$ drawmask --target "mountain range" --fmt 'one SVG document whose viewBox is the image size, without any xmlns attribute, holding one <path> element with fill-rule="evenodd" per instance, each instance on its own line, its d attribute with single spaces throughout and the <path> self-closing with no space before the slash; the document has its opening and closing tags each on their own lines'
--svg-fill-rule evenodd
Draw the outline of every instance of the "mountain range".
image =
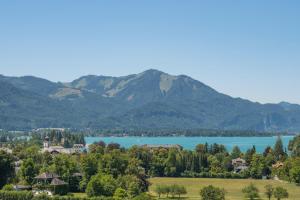
<svg viewBox="0 0 300 200">
<path fill-rule="evenodd" d="M 219 92 L 201 82 L 184 75 L 175 76 L 156 70 L 151 69 L 141 73 L 121 77 L 99 76 L 90 75 L 81 77 L 69 83 L 53 82 L 32 76 L 16 77 L 11 77 L 0 75 L 0 129 L 13 130 L 28 130 L 38 128 L 60 127 L 82 129 L 88 128 L 93 129 L 207 129 L 234 130 L 275 131 L 284 131 L 293 132 L 300 131 L 300 106 L 284 102 L 277 104 L 262 104 L 239 98 L 234 98 Z"/>
</svg>

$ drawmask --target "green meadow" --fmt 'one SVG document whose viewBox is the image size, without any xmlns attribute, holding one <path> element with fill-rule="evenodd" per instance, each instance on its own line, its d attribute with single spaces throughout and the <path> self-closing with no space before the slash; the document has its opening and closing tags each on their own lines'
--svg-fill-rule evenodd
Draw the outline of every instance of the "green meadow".
<svg viewBox="0 0 300 200">
<path fill-rule="evenodd" d="M 264 200 L 268 200 L 267 199 L 264 193 L 265 189 L 264 190 L 265 185 L 270 184 L 274 186 L 281 186 L 287 189 L 289 193 L 289 200 L 300 200 L 300 186 L 296 186 L 295 184 L 291 183 L 283 182 L 272 180 L 264 180 L 242 179 L 222 179 L 200 178 L 154 178 L 150 179 L 150 183 L 151 181 L 150 194 L 155 195 L 154 189 L 158 184 L 162 185 L 166 185 L 177 184 L 185 186 L 187 190 L 187 195 L 183 195 L 184 199 L 191 200 L 200 200 L 199 192 L 202 187 L 210 185 L 216 186 L 222 188 L 226 189 L 226 200 L 240 200 L 244 199 L 242 189 L 250 183 L 254 183 L 259 189 L 261 198 Z"/>
</svg>

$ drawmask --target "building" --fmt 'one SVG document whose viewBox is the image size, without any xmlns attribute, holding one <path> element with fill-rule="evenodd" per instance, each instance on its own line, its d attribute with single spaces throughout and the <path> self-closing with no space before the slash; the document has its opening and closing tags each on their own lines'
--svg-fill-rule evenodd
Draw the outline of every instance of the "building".
<svg viewBox="0 0 300 200">
<path fill-rule="evenodd" d="M 248 169 L 248 167 L 245 160 L 240 158 L 237 158 L 232 160 L 232 164 L 234 168 L 234 172 L 236 173 L 239 173 L 244 171 Z"/>
<path fill-rule="evenodd" d="M 1 149 L 0 147 L 0 151 L 3 151 L 9 154 L 12 154 L 13 153 L 12 149 L 6 148 L 7 147 L 2 147 Z"/>
<path fill-rule="evenodd" d="M 273 163 L 272 168 L 278 169 L 283 167 L 284 165 L 284 163 L 282 162 L 278 162 L 274 164 Z"/>
<path fill-rule="evenodd" d="M 74 154 L 83 152 L 83 151 L 85 147 L 83 144 L 74 144 L 72 148 L 65 148 L 62 146 L 52 146 L 49 140 L 49 138 L 48 136 L 44 138 L 42 153 L 48 152 L 53 155 L 60 154 L 60 153 L 69 154 Z"/>
<path fill-rule="evenodd" d="M 58 178 L 60 178 L 57 174 L 53 173 L 43 173 L 35 177 L 36 182 L 41 185 L 47 190 L 42 191 L 38 190 L 34 191 L 34 194 L 46 193 L 51 196 L 54 194 L 60 194 L 64 195 L 67 194 L 68 190 L 68 183 L 67 183 L 62 180 Z M 62 189 L 63 187 L 63 191 Z"/>
<path fill-rule="evenodd" d="M 37 183 L 42 184 L 47 184 L 45 185 L 51 184 L 51 183 L 53 179 L 57 179 L 60 177 L 56 174 L 54 173 L 50 173 L 46 172 L 44 173 L 43 173 L 35 177 L 35 181 L 36 179 Z"/>
</svg>

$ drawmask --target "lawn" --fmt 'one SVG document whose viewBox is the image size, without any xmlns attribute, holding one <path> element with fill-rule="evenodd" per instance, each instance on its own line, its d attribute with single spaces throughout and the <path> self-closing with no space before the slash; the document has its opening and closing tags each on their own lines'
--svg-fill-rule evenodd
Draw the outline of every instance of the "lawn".
<svg viewBox="0 0 300 200">
<path fill-rule="evenodd" d="M 264 194 L 264 186 L 271 183 L 274 187 L 281 186 L 287 189 L 290 195 L 289 200 L 300 200 L 300 186 L 297 186 L 294 184 L 277 181 L 271 180 L 261 180 L 239 179 L 221 179 L 199 178 L 153 178 L 149 180 L 152 184 L 150 188 L 150 193 L 155 195 L 154 189 L 157 184 L 165 185 L 176 184 L 183 185 L 186 187 L 187 191 L 186 199 L 191 200 L 200 199 L 199 192 L 201 188 L 208 185 L 212 185 L 226 189 L 226 200 L 240 200 L 244 199 L 243 197 L 242 188 L 253 182 L 260 190 L 260 195 L 263 200 L 267 200 Z"/>
</svg>

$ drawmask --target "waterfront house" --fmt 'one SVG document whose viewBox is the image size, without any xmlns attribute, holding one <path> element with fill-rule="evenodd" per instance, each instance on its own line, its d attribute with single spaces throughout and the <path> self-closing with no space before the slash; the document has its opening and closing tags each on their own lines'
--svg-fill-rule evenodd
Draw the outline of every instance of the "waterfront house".
<svg viewBox="0 0 300 200">
<path fill-rule="evenodd" d="M 246 162 L 244 159 L 240 158 L 237 158 L 232 160 L 232 164 L 234 168 L 234 172 L 237 173 L 244 171 L 248 169 L 248 165 L 247 167 Z"/>
<path fill-rule="evenodd" d="M 42 154 L 43 153 L 48 152 L 53 155 L 60 154 L 60 153 L 69 154 L 74 154 L 83 152 L 83 151 L 85 147 L 83 144 L 74 144 L 72 148 L 65 148 L 62 146 L 56 145 L 58 146 L 52 146 L 49 140 L 49 137 L 45 137 L 43 144 Z"/>
</svg>

